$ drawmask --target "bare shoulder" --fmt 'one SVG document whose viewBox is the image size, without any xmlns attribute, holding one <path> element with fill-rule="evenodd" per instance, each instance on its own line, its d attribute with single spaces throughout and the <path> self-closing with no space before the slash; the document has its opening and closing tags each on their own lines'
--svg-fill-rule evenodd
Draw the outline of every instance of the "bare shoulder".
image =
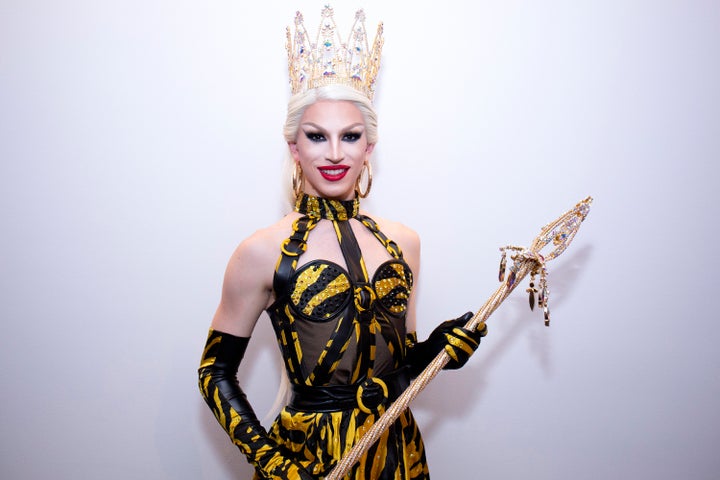
<svg viewBox="0 0 720 480">
<path fill-rule="evenodd" d="M 390 239 L 397 243 L 406 255 L 410 255 L 415 257 L 419 257 L 420 249 L 420 237 L 416 231 L 400 222 L 368 214 L 378 225 L 379 229 Z"/>
<path fill-rule="evenodd" d="M 228 263 L 223 284 L 221 300 L 212 322 L 212 327 L 217 330 L 236 335 L 249 337 L 260 314 L 272 302 L 272 284 L 275 264 L 280 254 L 280 244 L 289 234 L 293 220 L 286 217 L 275 224 L 257 231 L 241 242 L 235 250 Z"/>
<path fill-rule="evenodd" d="M 241 265 L 245 268 L 250 268 L 258 272 L 266 272 L 268 268 L 272 271 L 280 253 L 280 245 L 291 233 L 293 217 L 290 214 L 272 225 L 258 230 L 241 242 L 236 249 L 230 260 L 230 264 L 236 264 Z"/>
</svg>

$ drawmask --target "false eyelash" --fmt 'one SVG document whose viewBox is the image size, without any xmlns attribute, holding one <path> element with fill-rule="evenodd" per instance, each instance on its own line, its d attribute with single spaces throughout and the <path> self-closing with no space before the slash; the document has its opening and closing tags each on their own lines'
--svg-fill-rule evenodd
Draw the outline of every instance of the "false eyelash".
<svg viewBox="0 0 720 480">
<path fill-rule="evenodd" d="M 321 133 L 312 131 L 306 131 L 305 134 L 306 138 L 312 142 L 320 142 L 325 140 L 325 136 Z"/>
<path fill-rule="evenodd" d="M 361 139 L 363 134 L 362 132 L 348 132 L 343 135 L 343 140 L 349 141 L 351 142 L 355 142 Z"/>
</svg>

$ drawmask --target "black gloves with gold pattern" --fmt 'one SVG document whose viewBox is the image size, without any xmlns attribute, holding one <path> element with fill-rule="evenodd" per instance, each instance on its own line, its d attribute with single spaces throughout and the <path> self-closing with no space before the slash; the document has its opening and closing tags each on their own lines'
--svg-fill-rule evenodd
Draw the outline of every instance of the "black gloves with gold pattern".
<svg viewBox="0 0 720 480">
<path fill-rule="evenodd" d="M 431 333 L 427 340 L 417 343 L 417 337 L 415 332 L 408 333 L 406 340 L 407 353 L 406 358 L 406 363 L 410 368 L 410 372 L 413 377 L 419 375 L 436 356 L 444 349 L 450 357 L 450 361 L 443 369 L 459 369 L 466 363 L 474 351 L 478 348 L 481 338 L 487 334 L 487 324 L 480 323 L 480 328 L 474 330 L 466 329 L 465 325 L 473 316 L 473 312 L 468 312 L 457 319 L 444 321 Z"/>
<path fill-rule="evenodd" d="M 270 437 L 261 425 L 238 383 L 236 376 L 239 364 L 244 355 L 249 339 L 215 331 L 211 329 L 207 341 L 199 370 L 199 385 L 201 393 L 218 421 L 230 436 L 231 440 L 245 455 L 250 463 L 254 465 L 261 478 L 277 480 L 313 480 L 312 476 L 279 445 Z"/>
</svg>

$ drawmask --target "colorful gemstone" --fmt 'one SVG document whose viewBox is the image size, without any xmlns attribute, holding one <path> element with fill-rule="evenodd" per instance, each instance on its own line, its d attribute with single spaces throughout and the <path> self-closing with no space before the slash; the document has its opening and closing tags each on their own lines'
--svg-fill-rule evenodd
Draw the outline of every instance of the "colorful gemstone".
<svg viewBox="0 0 720 480">
<path fill-rule="evenodd" d="M 506 262 L 506 256 L 504 252 L 503 252 L 501 259 L 499 270 L 499 277 L 498 275 L 499 282 L 503 282 L 505 278 Z"/>
</svg>

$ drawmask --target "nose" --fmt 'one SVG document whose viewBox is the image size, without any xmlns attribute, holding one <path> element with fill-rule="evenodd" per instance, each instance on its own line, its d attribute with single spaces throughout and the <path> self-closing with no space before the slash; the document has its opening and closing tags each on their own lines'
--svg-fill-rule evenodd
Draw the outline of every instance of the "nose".
<svg viewBox="0 0 720 480">
<path fill-rule="evenodd" d="M 329 146 L 327 154 L 327 160 L 333 163 L 338 163 L 344 159 L 344 154 L 342 149 L 342 145 L 341 141 L 335 139 L 329 142 Z"/>
</svg>

